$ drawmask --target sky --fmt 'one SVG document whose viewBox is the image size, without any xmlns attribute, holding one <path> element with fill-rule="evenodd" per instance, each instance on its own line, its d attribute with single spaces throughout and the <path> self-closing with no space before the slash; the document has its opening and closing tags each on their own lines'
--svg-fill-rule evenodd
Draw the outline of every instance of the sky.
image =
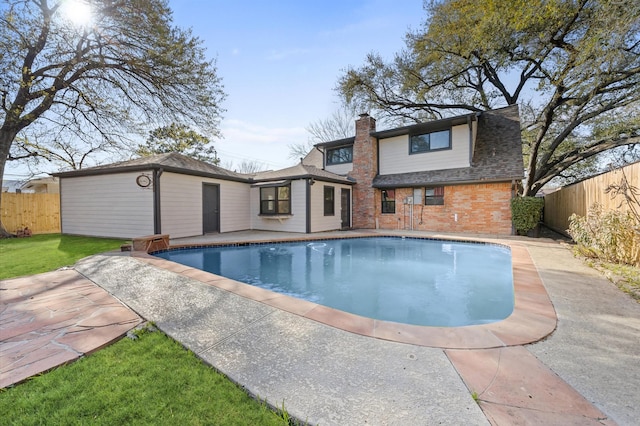
<svg viewBox="0 0 640 426">
<path fill-rule="evenodd" d="M 244 160 L 261 163 L 267 169 L 286 168 L 299 160 L 290 158 L 289 145 L 304 143 L 310 138 L 305 128 L 314 122 L 329 117 L 340 105 L 335 89 L 338 79 L 348 68 L 362 66 L 368 53 L 375 52 L 389 60 L 405 46 L 404 37 L 410 29 L 418 29 L 424 19 L 423 0 L 205 0 L 168 0 L 174 14 L 174 24 L 182 28 L 191 28 L 194 35 L 201 39 L 209 59 L 215 60 L 227 97 L 222 105 L 225 110 L 221 123 L 222 139 L 212 139 L 223 166 L 232 163 L 237 166 Z M 5 179 L 25 179 L 29 171 L 10 162 L 6 164 Z"/>
<path fill-rule="evenodd" d="M 176 25 L 183 27 L 191 27 L 195 35 L 202 39 L 211 58 L 215 58 L 227 95 L 223 106 L 226 110 L 221 125 L 224 139 L 214 142 L 221 161 L 239 163 L 242 159 L 261 162 L 272 169 L 287 167 L 296 161 L 289 158 L 289 145 L 306 142 L 309 136 L 305 129 L 310 123 L 329 117 L 339 106 L 339 99 L 334 89 L 338 79 L 349 66 L 357 67 L 363 64 L 367 54 L 374 51 L 389 59 L 404 47 L 404 37 L 409 29 L 418 29 L 424 16 L 422 0 L 296 0 L 249 0 L 170 0 Z"/>
</svg>

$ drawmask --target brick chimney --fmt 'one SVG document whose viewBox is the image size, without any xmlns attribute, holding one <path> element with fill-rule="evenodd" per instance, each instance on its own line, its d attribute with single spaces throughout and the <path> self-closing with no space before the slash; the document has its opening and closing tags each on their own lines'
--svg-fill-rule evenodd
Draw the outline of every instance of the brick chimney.
<svg viewBox="0 0 640 426">
<path fill-rule="evenodd" d="M 358 228 L 371 229 L 375 228 L 375 213 L 376 209 L 375 200 L 375 191 L 372 187 L 372 182 L 378 172 L 378 156 L 377 139 L 369 135 L 376 130 L 376 120 L 366 113 L 360 114 L 360 118 L 356 122 L 356 128 L 355 141 L 353 147 L 352 170 L 350 174 L 357 182 L 353 189 L 352 224 L 354 228 Z"/>
</svg>

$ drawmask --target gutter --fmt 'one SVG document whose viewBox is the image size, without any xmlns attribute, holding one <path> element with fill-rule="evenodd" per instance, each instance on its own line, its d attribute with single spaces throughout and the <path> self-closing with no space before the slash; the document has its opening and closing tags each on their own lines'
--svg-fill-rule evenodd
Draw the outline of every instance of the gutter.
<svg viewBox="0 0 640 426">
<path fill-rule="evenodd" d="M 153 208 L 154 230 L 154 234 L 161 234 L 162 232 L 161 227 L 161 206 L 160 177 L 164 170 L 161 168 L 153 168 Z"/>
</svg>

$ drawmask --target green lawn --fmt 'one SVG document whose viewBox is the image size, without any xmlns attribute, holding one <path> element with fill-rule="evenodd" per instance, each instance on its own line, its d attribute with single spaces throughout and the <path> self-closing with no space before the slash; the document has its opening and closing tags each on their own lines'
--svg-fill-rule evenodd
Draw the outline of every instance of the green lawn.
<svg viewBox="0 0 640 426">
<path fill-rule="evenodd" d="M 88 424 L 109 425 L 124 424 L 175 425 L 285 425 L 294 423 L 285 412 L 277 413 L 269 409 L 266 404 L 251 398 L 245 391 L 205 364 L 192 353 L 159 331 L 141 333 L 137 340 L 125 338 L 114 344 L 74 363 L 64 366 L 15 386 L 0 391 L 0 423 L 13 425 L 56 424 L 73 425 Z M 0 279 L 39 273 L 74 264 L 78 259 L 94 254 L 119 248 L 124 241 L 73 236 L 41 235 L 22 239 L 0 239 Z"/>
<path fill-rule="evenodd" d="M 251 398 L 237 386 L 199 360 L 194 354 L 160 332 L 143 332 L 137 340 L 126 338 L 70 365 L 59 368 L 0 393 L 0 414 L 13 425 L 79 425 L 84 424 L 103 425 L 287 425 L 286 414 L 281 416 L 270 410 L 266 405 Z"/>
<path fill-rule="evenodd" d="M 65 266 L 74 264 L 77 260 L 93 254 L 117 249 L 125 242 L 122 240 L 84 237 L 55 234 L 47 234 L 24 238 L 0 239 L 0 279 L 15 277 L 50 271 Z"/>
</svg>

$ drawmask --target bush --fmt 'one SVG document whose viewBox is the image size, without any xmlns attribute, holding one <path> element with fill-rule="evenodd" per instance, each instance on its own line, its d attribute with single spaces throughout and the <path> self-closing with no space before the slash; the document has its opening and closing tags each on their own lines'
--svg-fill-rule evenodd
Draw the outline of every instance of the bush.
<svg viewBox="0 0 640 426">
<path fill-rule="evenodd" d="M 544 198 L 523 196 L 525 197 L 516 197 L 511 200 L 511 210 L 513 223 L 516 230 L 519 235 L 526 235 L 528 231 L 532 230 L 537 226 L 541 219 L 542 212 L 544 205 Z"/>
<path fill-rule="evenodd" d="M 570 222 L 569 233 L 578 246 L 579 252 L 583 255 L 595 258 L 608 262 L 640 266 L 640 224 L 631 212 L 609 211 L 603 213 L 602 206 L 596 203 L 590 209 L 586 217 L 582 217 L 574 214 L 569 218 Z"/>
</svg>

